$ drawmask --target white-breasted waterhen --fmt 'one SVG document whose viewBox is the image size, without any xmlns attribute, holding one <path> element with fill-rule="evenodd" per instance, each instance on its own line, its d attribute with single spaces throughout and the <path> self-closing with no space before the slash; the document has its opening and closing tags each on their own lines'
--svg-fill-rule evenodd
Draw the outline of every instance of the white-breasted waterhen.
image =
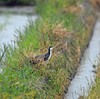
<svg viewBox="0 0 100 99">
<path fill-rule="evenodd" d="M 51 45 L 48 49 L 48 52 L 44 54 L 40 55 L 34 57 L 33 60 L 30 61 L 31 64 L 37 64 L 37 63 L 49 60 L 51 58 L 52 54 L 53 47 Z"/>
</svg>

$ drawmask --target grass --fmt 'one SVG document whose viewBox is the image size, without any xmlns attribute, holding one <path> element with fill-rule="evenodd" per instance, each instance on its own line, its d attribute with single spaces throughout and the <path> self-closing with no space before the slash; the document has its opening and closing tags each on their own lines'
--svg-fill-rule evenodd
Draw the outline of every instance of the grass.
<svg viewBox="0 0 100 99">
<path fill-rule="evenodd" d="M 81 99 L 100 99 L 100 65 L 98 69 L 99 70 L 97 70 L 95 83 L 90 91 L 89 95 L 87 96 L 89 97 L 85 97 L 83 96 L 79 98 Z"/>
<path fill-rule="evenodd" d="M 21 32 L 20 30 L 17 30 L 18 36 L 16 36 L 17 40 L 13 43 L 18 46 L 11 47 L 13 46 L 9 45 L 8 50 L 6 51 L 5 60 L 2 61 L 2 63 L 5 67 L 3 70 L 2 74 L 0 74 L 0 98 L 7 99 L 11 98 L 18 99 L 26 98 L 29 99 L 33 98 L 38 99 L 61 99 L 63 96 L 67 88 L 74 76 L 78 66 L 79 65 L 80 57 L 86 46 L 89 41 L 90 35 L 90 31 L 86 30 L 81 20 L 78 20 L 79 16 L 74 13 L 63 13 L 64 8 L 75 4 L 74 0 L 72 2 L 64 0 L 63 2 L 60 0 L 56 1 L 56 0 L 53 1 L 49 0 L 48 1 L 44 0 L 41 4 L 41 0 L 37 0 L 37 11 L 41 18 L 37 19 L 35 23 L 35 24 L 31 21 L 29 21 L 29 26 L 27 25 L 26 24 L 25 31 Z M 50 45 L 54 46 L 53 55 L 50 61 L 45 63 L 46 62 L 35 65 L 31 65 L 30 62 L 34 56 L 38 54 L 45 53 Z"/>
<path fill-rule="evenodd" d="M 100 66 L 97 72 L 96 81 L 96 83 L 93 87 L 88 97 L 88 99 L 100 99 Z"/>
</svg>

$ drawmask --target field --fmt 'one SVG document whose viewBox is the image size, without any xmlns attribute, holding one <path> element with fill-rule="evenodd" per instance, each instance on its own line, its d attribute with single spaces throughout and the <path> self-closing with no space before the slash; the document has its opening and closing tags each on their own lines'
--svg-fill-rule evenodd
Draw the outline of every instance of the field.
<svg viewBox="0 0 100 99">
<path fill-rule="evenodd" d="M 86 48 L 90 39 L 91 35 L 91 27 L 93 26 L 89 26 L 86 22 L 84 25 L 84 20 L 82 20 L 80 15 L 84 13 L 82 11 L 77 4 L 78 3 L 82 3 L 77 0 L 63 0 L 63 2 L 60 0 L 51 0 L 45 1 L 37 0 L 36 3 L 37 5 L 36 10 L 38 14 L 40 17 L 36 20 L 35 25 L 30 19 L 29 23 L 29 27 L 27 24 L 24 31 L 17 30 L 18 35 L 16 35 L 17 40 L 14 42 L 15 46 L 13 47 L 9 45 L 5 55 L 5 60 L 0 61 L 4 66 L 3 71 L 0 75 L 0 98 L 5 99 L 13 99 L 11 98 L 18 99 L 24 99 L 22 98 L 31 99 L 61 99 L 67 91 L 68 86 L 75 75 L 76 72 L 79 65 L 80 60 L 85 48 Z M 47 62 L 39 62 L 41 63 L 34 65 L 29 63 L 34 60 L 33 59 L 35 55 L 41 54 L 46 52 L 49 46 L 54 46 L 52 58 Z M 92 22 L 93 24 L 92 18 L 88 20 L 88 17 L 87 19 L 87 23 Z"/>
</svg>

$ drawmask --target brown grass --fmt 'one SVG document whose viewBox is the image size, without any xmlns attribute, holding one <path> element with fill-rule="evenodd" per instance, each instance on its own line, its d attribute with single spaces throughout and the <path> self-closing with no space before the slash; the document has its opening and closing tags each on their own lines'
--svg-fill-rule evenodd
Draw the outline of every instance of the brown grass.
<svg viewBox="0 0 100 99">
<path fill-rule="evenodd" d="M 95 10 L 99 10 L 100 12 L 100 0 L 89 0 L 91 4 Z"/>
<path fill-rule="evenodd" d="M 65 13 L 70 12 L 70 13 L 79 14 L 84 12 L 84 10 L 82 6 L 80 5 L 81 6 L 77 5 L 72 5 L 74 6 L 70 6 L 68 7 L 63 9 L 64 14 Z"/>
</svg>

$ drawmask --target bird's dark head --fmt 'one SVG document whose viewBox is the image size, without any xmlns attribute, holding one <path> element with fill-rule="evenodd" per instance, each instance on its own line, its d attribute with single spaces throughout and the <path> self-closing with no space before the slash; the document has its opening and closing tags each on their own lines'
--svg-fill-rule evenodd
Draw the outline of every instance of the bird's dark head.
<svg viewBox="0 0 100 99">
<path fill-rule="evenodd" d="M 47 49 L 50 51 L 54 50 L 53 49 L 53 47 L 51 46 Z"/>
</svg>

